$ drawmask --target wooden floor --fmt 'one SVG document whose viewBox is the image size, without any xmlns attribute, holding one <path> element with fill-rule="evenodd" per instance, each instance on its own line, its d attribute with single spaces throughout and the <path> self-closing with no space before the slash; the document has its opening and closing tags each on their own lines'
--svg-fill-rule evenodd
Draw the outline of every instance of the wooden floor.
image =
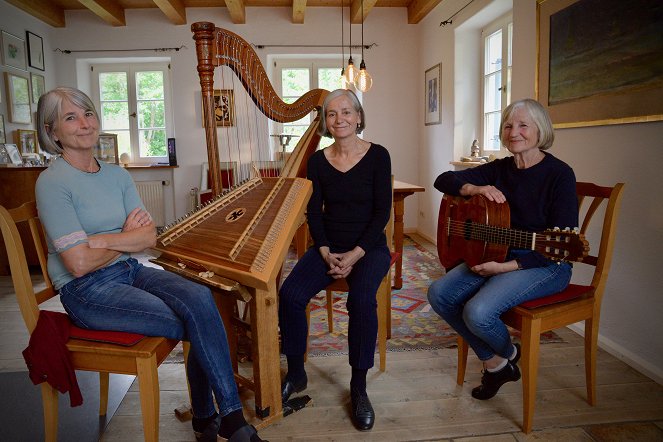
<svg viewBox="0 0 663 442">
<path fill-rule="evenodd" d="M 364 433 L 354 430 L 349 417 L 349 390 L 350 370 L 346 356 L 311 357 L 306 365 L 310 387 L 304 392 L 314 398 L 309 406 L 260 431 L 260 436 L 272 441 L 464 441 L 663 441 L 663 387 L 604 351 L 598 354 L 598 404 L 593 408 L 586 403 L 582 339 L 569 329 L 559 329 L 558 333 L 566 342 L 542 345 L 534 430 L 530 435 L 519 432 L 522 415 L 522 382 L 506 384 L 496 397 L 488 401 L 476 401 L 470 395 L 470 389 L 480 382 L 480 364 L 474 355 L 470 355 L 465 384 L 461 387 L 455 384 L 456 349 L 388 353 L 386 373 L 371 369 L 368 376 L 368 392 L 377 415 L 374 430 Z M 188 401 L 183 364 L 163 364 L 159 371 L 161 396 L 160 441 L 195 441 L 190 422 L 180 422 L 172 411 Z M 28 339 L 11 288 L 9 277 L 0 277 L 0 372 L 27 370 L 20 354 Z M 133 384 L 107 428 L 102 441 L 142 441 L 142 427 L 137 385 Z M 251 415 L 252 401 L 251 392 L 242 392 L 247 415 Z M 40 411 L 35 410 L 33 416 L 16 416 L 12 422 L 40 416 Z M 56 303 L 49 309 L 60 309 Z"/>
</svg>

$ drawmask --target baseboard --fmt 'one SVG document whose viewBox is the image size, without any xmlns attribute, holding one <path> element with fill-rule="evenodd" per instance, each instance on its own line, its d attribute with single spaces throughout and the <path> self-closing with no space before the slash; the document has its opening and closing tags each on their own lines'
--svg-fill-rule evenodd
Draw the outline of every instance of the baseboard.
<svg viewBox="0 0 663 442">
<path fill-rule="evenodd" d="M 434 245 L 436 245 L 437 239 L 432 238 L 427 235 L 420 232 L 415 228 L 410 228 L 408 229 L 404 229 L 404 234 L 413 234 L 413 233 L 419 236 L 420 236 L 430 242 Z"/>
<path fill-rule="evenodd" d="M 659 384 L 663 385 L 663 370 L 651 364 L 622 346 L 607 338 L 599 334 L 598 342 L 599 347 L 618 359 L 624 362 L 639 372 L 650 378 Z M 584 327 L 577 324 L 573 324 L 567 327 L 584 338 Z"/>
</svg>

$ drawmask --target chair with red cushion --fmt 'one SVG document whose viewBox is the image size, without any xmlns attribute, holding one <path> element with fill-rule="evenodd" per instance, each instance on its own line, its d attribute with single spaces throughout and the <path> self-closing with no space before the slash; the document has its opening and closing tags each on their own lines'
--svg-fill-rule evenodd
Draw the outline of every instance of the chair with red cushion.
<svg viewBox="0 0 663 442">
<path fill-rule="evenodd" d="M 128 333 L 85 330 L 72 325 L 66 346 L 74 369 L 100 372 L 100 416 L 106 416 L 109 384 L 109 373 L 136 375 L 139 381 L 144 437 L 145 441 L 159 441 L 159 385 L 157 368 L 180 341 L 159 337 L 149 337 Z M 46 264 L 47 249 L 34 200 L 9 211 L 0 205 L 0 226 L 9 261 L 12 279 L 19 307 L 28 331 L 31 335 L 37 324 L 40 310 L 39 305 L 57 295 L 48 276 Z M 58 391 L 46 382 L 42 382 L 41 388 L 44 417 L 45 441 L 56 441 L 58 434 Z M 17 227 L 18 223 L 28 223 L 31 242 L 27 246 L 36 250 L 45 287 L 35 292 L 22 240 Z M 185 361 L 188 351 L 188 343 L 184 343 Z"/>
<path fill-rule="evenodd" d="M 521 332 L 521 342 L 522 348 L 521 367 L 523 383 L 523 432 L 528 433 L 532 430 L 539 358 L 540 334 L 581 321 L 585 322 L 585 363 L 587 398 L 589 404 L 594 405 L 596 401 L 596 357 L 601 303 L 611 263 L 620 203 L 624 184 L 620 182 L 613 187 L 605 187 L 590 183 L 578 182 L 576 187 L 582 221 L 580 231 L 590 242 L 590 250 L 597 254 L 585 257 L 581 263 L 575 263 L 576 268 L 582 265 L 594 267 L 592 280 L 586 285 L 570 284 L 564 291 L 517 306 L 503 314 L 502 318 L 507 325 Z M 463 339 L 458 337 L 458 358 L 457 385 L 463 385 L 467 361 L 468 345 Z M 595 213 L 603 205 L 602 225 L 600 222 L 601 216 L 597 216 L 594 228 L 588 229 Z M 599 242 L 591 241 L 595 236 L 599 236 Z M 585 210 L 582 204 L 586 202 L 590 203 Z"/>
</svg>

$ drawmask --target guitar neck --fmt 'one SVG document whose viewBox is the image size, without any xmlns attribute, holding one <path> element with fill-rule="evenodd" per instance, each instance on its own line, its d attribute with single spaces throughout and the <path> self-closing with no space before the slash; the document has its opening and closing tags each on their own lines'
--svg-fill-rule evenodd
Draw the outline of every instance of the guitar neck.
<svg viewBox="0 0 663 442">
<path fill-rule="evenodd" d="M 484 241 L 489 243 L 506 245 L 517 248 L 535 250 L 536 233 L 529 232 L 510 228 L 492 226 L 471 221 L 462 222 L 463 228 L 463 235 L 468 239 Z M 454 221 L 449 220 L 450 226 Z"/>
</svg>

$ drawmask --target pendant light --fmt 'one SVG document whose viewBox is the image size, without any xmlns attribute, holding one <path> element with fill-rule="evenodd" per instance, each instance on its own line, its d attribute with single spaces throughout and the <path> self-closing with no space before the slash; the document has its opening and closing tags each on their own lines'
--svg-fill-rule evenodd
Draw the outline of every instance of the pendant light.
<svg viewBox="0 0 663 442">
<path fill-rule="evenodd" d="M 347 85 L 354 85 L 358 74 L 357 68 L 355 66 L 353 62 L 352 53 L 352 30 L 351 13 L 350 15 L 350 41 L 349 43 L 350 53 L 347 67 L 345 69 L 345 74 Z"/>
<path fill-rule="evenodd" d="M 360 69 L 355 79 L 355 86 L 358 90 L 362 92 L 366 92 L 371 89 L 373 80 L 371 76 L 366 69 L 364 58 L 364 15 L 363 0 L 361 2 L 362 14 L 361 33 L 362 57 L 360 65 Z"/>
</svg>

